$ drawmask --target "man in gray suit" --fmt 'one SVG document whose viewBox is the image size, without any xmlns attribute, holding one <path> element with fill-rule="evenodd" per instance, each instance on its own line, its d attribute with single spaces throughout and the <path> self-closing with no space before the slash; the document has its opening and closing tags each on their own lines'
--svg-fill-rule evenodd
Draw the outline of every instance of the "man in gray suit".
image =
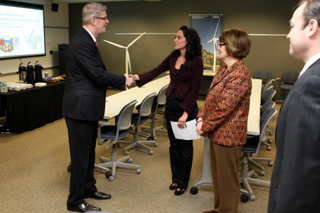
<svg viewBox="0 0 320 213">
<path fill-rule="evenodd" d="M 295 11 L 290 21 L 291 29 L 287 37 L 290 42 L 290 54 L 294 57 L 302 60 L 306 63 L 303 69 L 300 73 L 300 77 L 296 82 L 286 98 L 279 113 L 276 134 L 276 140 L 277 152 L 271 181 L 268 213 L 320 213 L 320 25 L 320 0 L 302 0 L 297 6 Z"/>
<path fill-rule="evenodd" d="M 90 3 L 84 6 L 82 13 L 83 28 L 72 38 L 67 48 L 66 61 L 67 68 L 66 81 L 63 102 L 63 115 L 65 117 L 68 130 L 71 161 L 72 167 L 70 181 L 70 192 L 67 203 L 67 209 L 70 211 L 84 212 L 91 211 L 100 211 L 101 209 L 85 202 L 83 198 L 104 199 L 110 199 L 112 195 L 97 191 L 95 184 L 94 171 L 95 151 L 98 121 L 103 118 L 105 107 L 105 101 L 107 86 L 112 86 L 119 89 L 124 89 L 125 85 L 129 86 L 133 83 L 133 79 L 127 76 L 112 74 L 107 72 L 101 57 L 96 43 L 96 39 L 100 34 L 104 33 L 109 22 L 106 11 L 107 7 L 99 3 Z"/>
</svg>

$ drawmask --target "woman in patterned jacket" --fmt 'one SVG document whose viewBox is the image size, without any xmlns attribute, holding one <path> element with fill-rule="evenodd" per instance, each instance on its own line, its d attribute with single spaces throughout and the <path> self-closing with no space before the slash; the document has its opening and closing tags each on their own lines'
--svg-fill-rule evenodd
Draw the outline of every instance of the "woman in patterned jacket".
<svg viewBox="0 0 320 213">
<path fill-rule="evenodd" d="M 251 43 L 251 39 L 247 33 L 239 29 L 224 30 L 219 38 L 219 44 L 218 48 L 219 54 L 219 58 L 226 64 L 219 69 L 214 77 L 208 92 L 204 106 L 197 116 L 197 134 L 210 138 L 211 167 L 214 190 L 214 210 L 208 211 L 204 213 L 237 213 L 240 194 L 240 186 L 238 166 L 241 149 L 246 142 L 247 134 L 247 122 L 249 109 L 251 90 L 251 79 L 250 74 L 243 60 L 250 52 Z"/>
</svg>

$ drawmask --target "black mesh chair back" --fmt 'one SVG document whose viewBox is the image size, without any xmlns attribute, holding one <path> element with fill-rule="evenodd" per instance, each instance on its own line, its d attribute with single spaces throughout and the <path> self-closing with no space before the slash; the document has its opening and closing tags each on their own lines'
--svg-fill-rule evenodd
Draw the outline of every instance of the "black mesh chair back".
<svg viewBox="0 0 320 213">
<path fill-rule="evenodd" d="M 275 106 L 275 102 L 271 100 L 266 101 L 261 107 L 260 110 L 260 115 L 264 114 L 264 113 L 267 109 L 272 108 Z"/>
<path fill-rule="evenodd" d="M 258 136 L 248 138 L 247 142 L 242 148 L 242 152 L 250 152 L 252 157 L 256 157 L 258 154 L 258 153 L 262 148 L 262 144 L 264 137 L 265 139 L 265 134 L 267 126 L 270 120 L 276 115 L 277 111 L 275 108 L 270 108 L 264 113 L 263 113 L 260 119 L 260 135 Z"/>
<path fill-rule="evenodd" d="M 103 144 L 107 141 L 112 139 L 114 144 L 115 143 L 120 139 L 124 138 L 129 133 L 131 125 L 131 121 L 134 107 L 137 102 L 138 101 L 134 100 L 129 103 L 122 108 L 119 114 L 115 119 L 115 125 L 104 125 L 105 121 L 101 121 L 99 122 L 98 135 L 98 144 L 102 145 Z M 104 139 L 103 141 L 100 139 Z"/>
<path fill-rule="evenodd" d="M 283 83 L 285 84 L 289 84 L 293 85 L 296 81 L 298 79 L 299 73 L 300 72 L 294 71 L 287 71 L 283 74 L 282 79 Z"/>
<path fill-rule="evenodd" d="M 259 70 L 255 72 L 253 78 L 256 79 L 262 79 L 262 84 L 265 84 L 268 80 L 273 79 L 273 76 L 271 72 L 266 70 Z"/>
<path fill-rule="evenodd" d="M 266 90 L 262 92 L 261 97 L 261 105 L 262 105 L 269 100 L 273 100 L 272 99 L 276 93 L 276 90 L 275 90 L 271 88 L 271 89 Z"/>
</svg>

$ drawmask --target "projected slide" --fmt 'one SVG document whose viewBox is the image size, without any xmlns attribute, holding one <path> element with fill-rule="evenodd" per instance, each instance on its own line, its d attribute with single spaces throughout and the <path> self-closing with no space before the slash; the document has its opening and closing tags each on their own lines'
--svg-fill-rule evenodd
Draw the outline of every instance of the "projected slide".
<svg viewBox="0 0 320 213">
<path fill-rule="evenodd" d="M 44 14 L 42 9 L 37 9 L 21 7 L 4 5 L 0 5 L 0 58 L 21 57 L 25 57 L 39 55 L 45 55 L 44 28 Z"/>
</svg>

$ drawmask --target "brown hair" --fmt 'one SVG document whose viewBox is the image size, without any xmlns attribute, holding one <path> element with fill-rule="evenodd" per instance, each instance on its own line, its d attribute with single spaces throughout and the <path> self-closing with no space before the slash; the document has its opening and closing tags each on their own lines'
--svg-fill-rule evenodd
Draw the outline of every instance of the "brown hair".
<svg viewBox="0 0 320 213">
<path fill-rule="evenodd" d="M 305 28 L 309 23 L 311 19 L 314 19 L 318 21 L 318 25 L 320 26 L 320 0 L 302 0 L 295 6 L 294 10 L 295 10 L 303 4 L 306 3 L 306 5 L 303 12 L 304 19 L 304 23 L 303 28 Z"/>
<path fill-rule="evenodd" d="M 228 29 L 223 31 L 219 38 L 220 43 L 225 43 L 226 49 L 228 54 L 233 57 L 242 59 L 243 58 L 244 58 L 249 54 L 252 41 L 251 40 L 250 36 L 244 31 L 240 29 L 232 29 L 228 30 Z"/>
</svg>

